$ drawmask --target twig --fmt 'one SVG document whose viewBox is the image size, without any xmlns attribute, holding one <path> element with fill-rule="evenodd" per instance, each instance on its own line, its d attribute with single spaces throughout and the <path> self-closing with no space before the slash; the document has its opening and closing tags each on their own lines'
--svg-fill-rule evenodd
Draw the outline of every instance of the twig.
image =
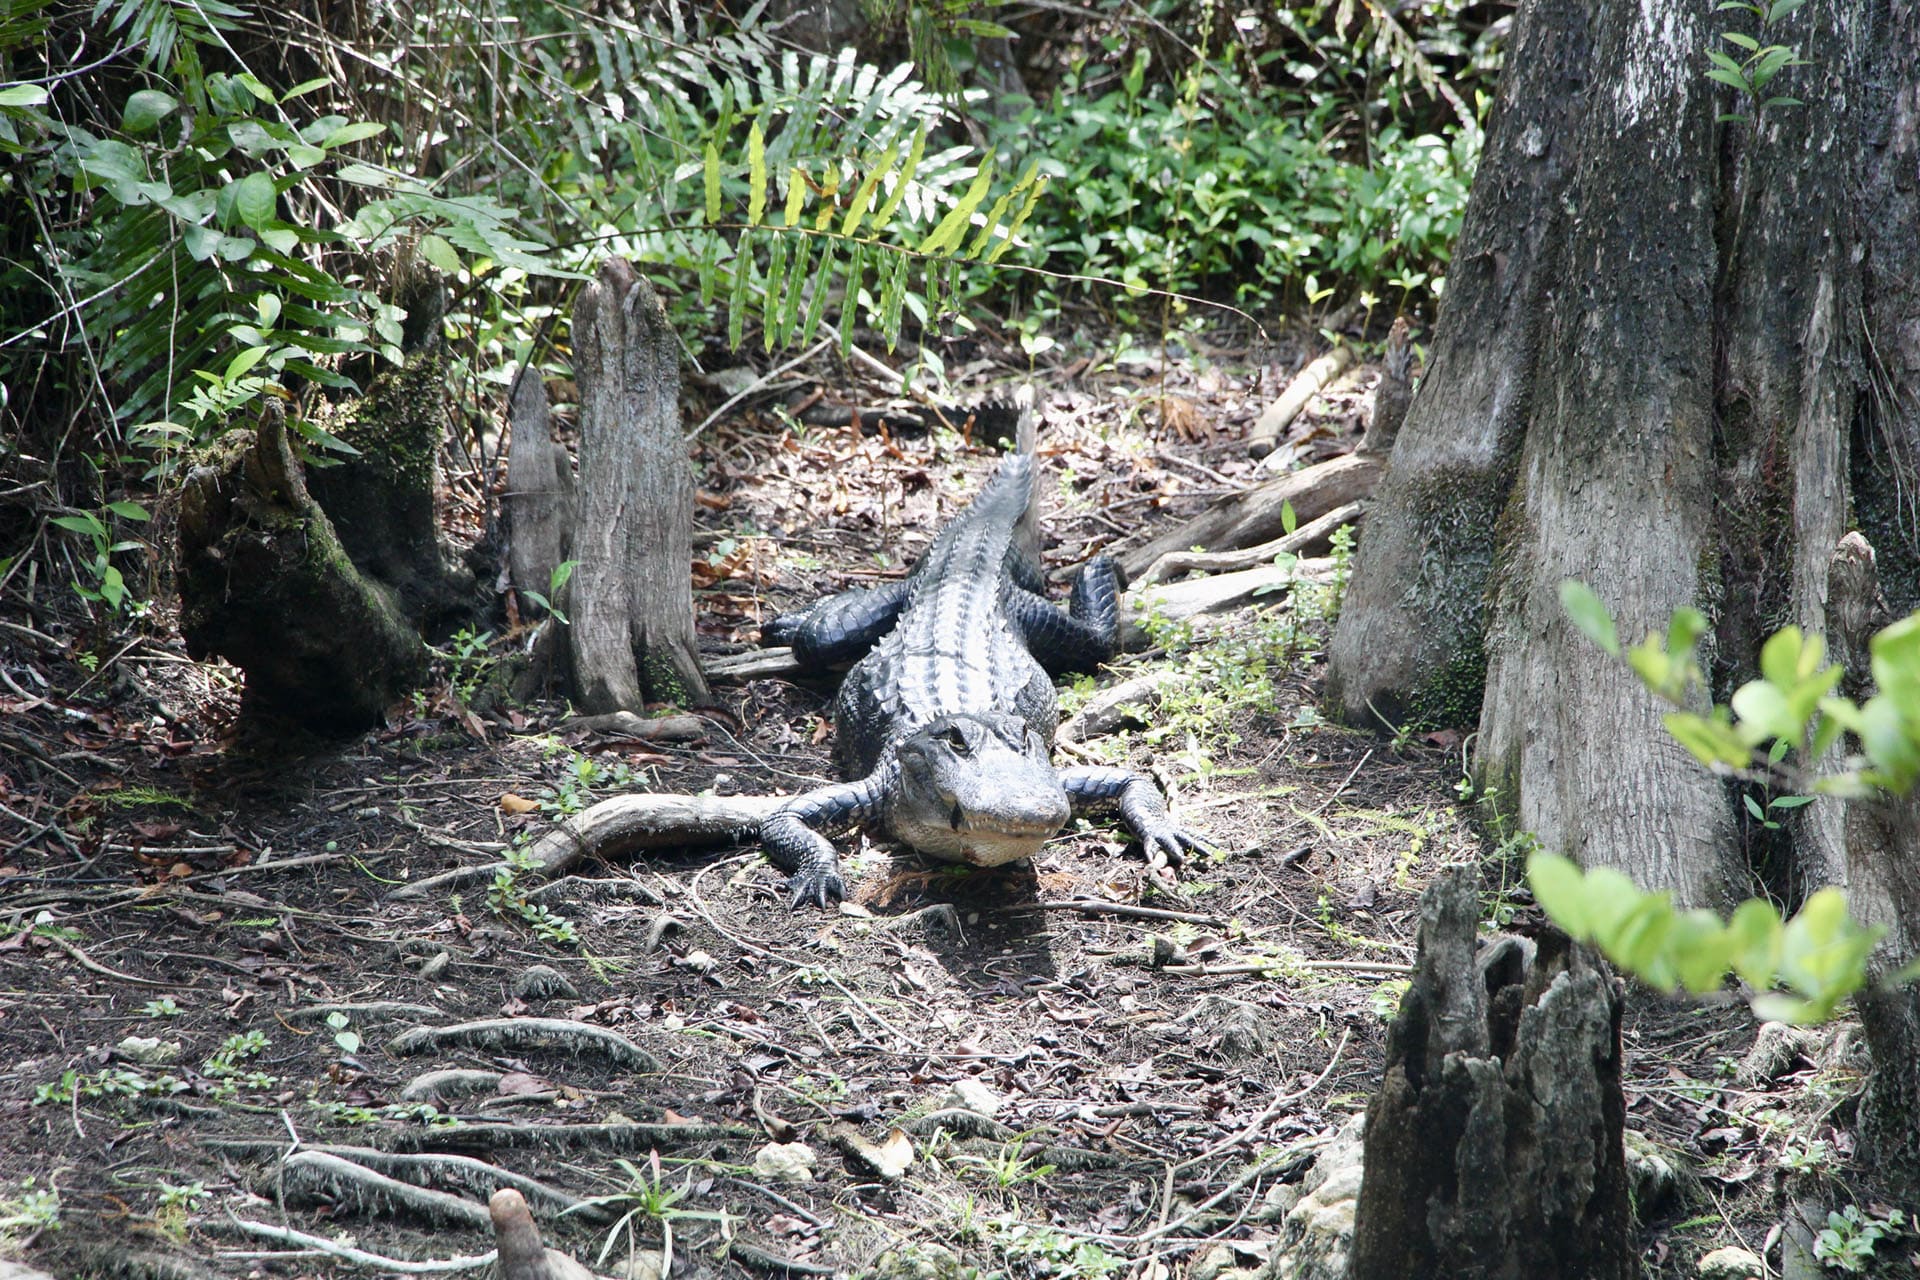
<svg viewBox="0 0 1920 1280">
<path fill-rule="evenodd" d="M 1041 902 L 1028 906 L 1008 910 L 1007 914 L 1028 914 L 1053 910 L 1065 910 L 1094 915 L 1110 915 L 1123 917 L 1202 924 L 1220 927 L 1223 922 L 1216 917 L 1207 914 L 1186 912 L 1089 899 L 1074 899 L 1056 902 Z"/>
<path fill-rule="evenodd" d="M 42 935 L 64 951 L 85 969 L 98 975 L 142 986 L 170 989 L 182 989 L 189 984 L 151 980 L 113 970 L 95 961 L 76 945 L 56 934 Z"/>
<path fill-rule="evenodd" d="M 1181 1171 L 1210 1161 L 1229 1149 L 1256 1136 L 1269 1120 L 1283 1108 L 1313 1093 L 1330 1075 L 1342 1057 L 1351 1039 L 1351 1027 L 1343 1028 L 1342 1035 L 1327 1065 L 1309 1084 L 1289 1094 L 1277 1095 L 1264 1111 L 1238 1132 L 1198 1154 L 1180 1162 L 1172 1167 L 1174 1171 Z"/>
<path fill-rule="evenodd" d="M 1295 961 L 1282 964 L 1277 962 L 1210 965 L 1168 965 L 1160 968 L 1158 972 L 1183 976 L 1226 976 L 1283 972 L 1287 969 L 1303 969 L 1315 972 L 1345 972 L 1404 976 L 1412 974 L 1413 966 L 1401 963 L 1361 961 Z"/>
</svg>

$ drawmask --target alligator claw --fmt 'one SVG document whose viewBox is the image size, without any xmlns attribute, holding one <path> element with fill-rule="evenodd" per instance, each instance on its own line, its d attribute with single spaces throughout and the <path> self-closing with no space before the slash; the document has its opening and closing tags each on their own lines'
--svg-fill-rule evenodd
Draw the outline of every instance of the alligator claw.
<svg viewBox="0 0 1920 1280">
<path fill-rule="evenodd" d="M 797 909 L 804 904 L 810 904 L 826 910 L 833 902 L 846 898 L 846 887 L 842 878 L 835 868 L 804 869 L 794 874 L 788 881 L 791 909 Z"/>
</svg>

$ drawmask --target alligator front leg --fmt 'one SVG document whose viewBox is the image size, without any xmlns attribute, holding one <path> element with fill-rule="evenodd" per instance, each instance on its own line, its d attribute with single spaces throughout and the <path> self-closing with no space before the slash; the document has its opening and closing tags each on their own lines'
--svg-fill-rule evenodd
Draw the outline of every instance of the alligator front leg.
<svg viewBox="0 0 1920 1280">
<path fill-rule="evenodd" d="M 901 580 L 873 588 L 856 588 L 819 600 L 803 612 L 781 615 L 762 628 L 762 645 L 789 644 L 796 662 L 806 670 L 818 670 L 862 658 L 894 625 L 910 593 L 910 580 Z"/>
<path fill-rule="evenodd" d="M 1128 770 L 1103 766 L 1077 766 L 1058 770 L 1058 776 L 1076 813 L 1082 808 L 1117 803 L 1121 816 L 1134 836 L 1141 842 L 1150 864 L 1163 862 L 1174 869 L 1183 866 L 1187 852 L 1205 849 L 1203 841 L 1176 825 L 1168 814 L 1159 791 L 1151 779 Z"/>
<path fill-rule="evenodd" d="M 834 847 L 823 831 L 840 831 L 857 823 L 880 818 L 883 798 L 898 768 L 889 768 L 857 782 L 830 785 L 793 798 L 761 821 L 760 837 L 764 852 L 778 867 L 792 873 L 788 883 L 792 908 L 808 901 L 823 908 L 847 895 Z"/>
</svg>

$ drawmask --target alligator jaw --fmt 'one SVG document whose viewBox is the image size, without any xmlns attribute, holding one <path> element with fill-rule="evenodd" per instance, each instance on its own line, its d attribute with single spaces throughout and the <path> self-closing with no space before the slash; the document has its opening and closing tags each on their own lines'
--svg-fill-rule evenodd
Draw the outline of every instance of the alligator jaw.
<svg viewBox="0 0 1920 1280">
<path fill-rule="evenodd" d="M 1029 742 L 1025 724 L 1012 716 L 945 716 L 909 736 L 896 748 L 901 771 L 887 799 L 887 825 L 893 837 L 929 856 L 981 866 L 997 866 L 1029 857 L 1066 824 L 1071 812 L 1068 797 L 1037 738 Z"/>
</svg>

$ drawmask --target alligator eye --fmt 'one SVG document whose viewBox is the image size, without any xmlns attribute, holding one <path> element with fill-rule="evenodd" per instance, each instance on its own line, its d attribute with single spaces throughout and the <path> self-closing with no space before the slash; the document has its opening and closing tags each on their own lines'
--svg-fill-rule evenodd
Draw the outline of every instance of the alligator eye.
<svg viewBox="0 0 1920 1280">
<path fill-rule="evenodd" d="M 965 757 L 971 754 L 971 746 L 963 731 L 958 726 L 950 726 L 939 734 L 940 739 L 950 745 L 957 756 Z"/>
</svg>

